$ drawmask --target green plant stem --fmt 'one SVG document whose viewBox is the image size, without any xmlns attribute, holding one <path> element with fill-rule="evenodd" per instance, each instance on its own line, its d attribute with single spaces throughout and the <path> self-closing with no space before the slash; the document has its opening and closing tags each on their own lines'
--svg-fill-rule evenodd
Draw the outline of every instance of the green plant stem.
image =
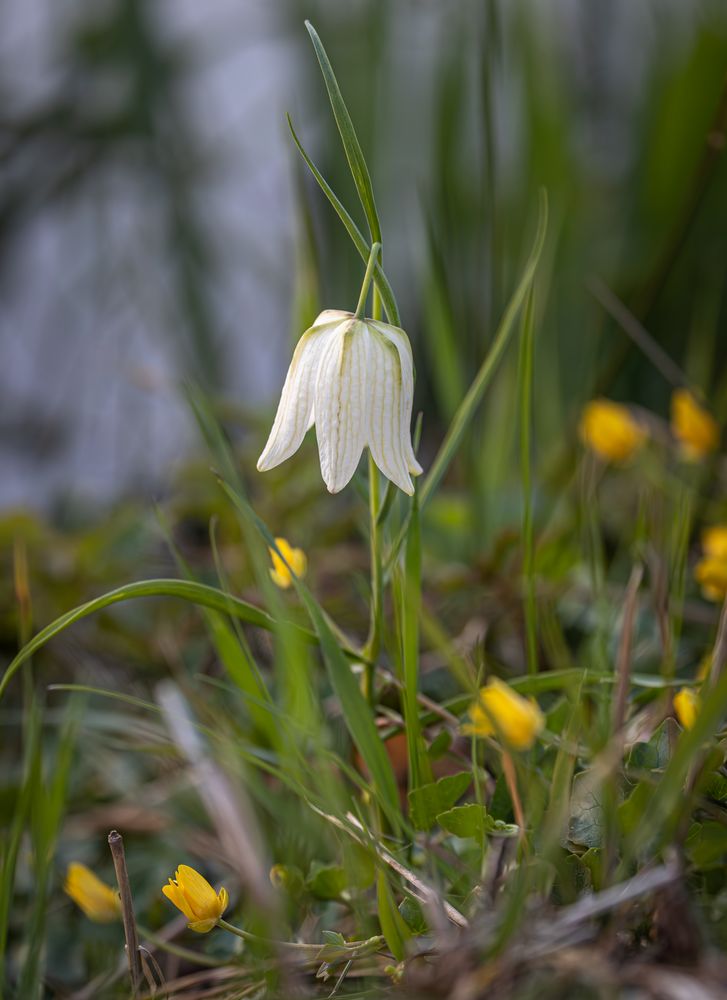
<svg viewBox="0 0 727 1000">
<path fill-rule="evenodd" d="M 226 959 L 216 959 L 168 941 L 141 925 L 137 924 L 138 932 L 143 939 L 142 946 L 147 943 L 155 948 L 196 964 L 209 967 L 217 967 L 226 963 Z"/>
<path fill-rule="evenodd" d="M 374 242 L 371 248 L 358 302 L 354 316 L 358 320 L 362 320 L 364 317 L 365 306 L 375 269 L 377 258 L 381 249 L 381 244 L 378 242 Z"/>
<path fill-rule="evenodd" d="M 284 948 L 311 954 L 320 952 L 323 945 L 298 942 L 289 942 L 265 938 L 244 930 L 233 925 L 220 917 L 217 922 L 217 926 L 233 934 L 248 942 L 264 945 L 276 948 Z"/>
</svg>

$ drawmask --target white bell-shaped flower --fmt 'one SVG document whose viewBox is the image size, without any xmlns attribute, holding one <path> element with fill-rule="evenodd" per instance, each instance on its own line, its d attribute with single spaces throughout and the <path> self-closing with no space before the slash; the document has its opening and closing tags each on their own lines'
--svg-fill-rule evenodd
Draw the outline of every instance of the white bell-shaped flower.
<svg viewBox="0 0 727 1000">
<path fill-rule="evenodd" d="M 352 479 L 364 447 L 368 445 L 375 463 L 384 475 L 410 496 L 414 491 L 411 476 L 422 472 L 413 451 L 410 428 L 413 399 L 413 367 L 411 347 L 404 331 L 397 327 L 369 319 L 358 319 L 351 313 L 327 309 L 319 315 L 297 344 L 286 379 L 270 436 L 257 464 L 258 470 L 265 471 L 275 467 L 297 452 L 307 430 L 315 423 L 322 476 L 330 493 L 338 493 Z"/>
</svg>

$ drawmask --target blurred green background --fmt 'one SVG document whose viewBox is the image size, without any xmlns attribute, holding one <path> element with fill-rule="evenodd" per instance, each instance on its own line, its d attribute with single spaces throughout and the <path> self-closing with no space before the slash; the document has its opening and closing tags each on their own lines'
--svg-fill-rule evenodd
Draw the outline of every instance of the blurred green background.
<svg viewBox="0 0 727 1000">
<path fill-rule="evenodd" d="M 59 5 L 40 1 L 6 10 L 0 88 L 2 94 L 0 223 L 2 504 L 48 510 L 62 502 L 164 495 L 172 464 L 196 445 L 177 384 L 188 376 L 218 395 L 235 435 L 257 450 L 295 338 L 322 307 L 353 308 L 362 268 L 339 222 L 298 159 L 284 123 L 287 109 L 312 157 L 357 218 L 355 197 L 302 21 L 312 19 L 331 55 L 374 177 L 383 222 L 386 261 L 418 363 L 416 408 L 424 413 L 424 455 L 430 454 L 483 356 L 531 238 L 538 185 L 548 187 L 553 221 L 539 317 L 535 414 L 540 458 L 571 440 L 578 407 L 595 389 L 665 412 L 670 388 L 610 320 L 586 289 L 592 274 L 605 280 L 724 415 L 727 394 L 724 286 L 727 261 L 727 171 L 722 153 L 726 115 L 727 11 L 722 2 L 406 2 L 148 2 L 129 0 Z M 511 465 L 514 363 L 487 402 L 459 473 L 487 523 L 498 526 L 505 514 L 489 494 Z"/>
</svg>

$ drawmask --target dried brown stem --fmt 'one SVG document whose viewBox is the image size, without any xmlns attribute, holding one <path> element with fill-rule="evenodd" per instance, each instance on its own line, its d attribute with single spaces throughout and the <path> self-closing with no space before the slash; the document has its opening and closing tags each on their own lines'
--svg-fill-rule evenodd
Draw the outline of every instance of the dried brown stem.
<svg viewBox="0 0 727 1000">
<path fill-rule="evenodd" d="M 143 979 L 143 971 L 139 947 L 139 943 L 134 914 L 131 890 L 126 863 L 122 835 L 113 829 L 108 836 L 108 841 L 114 864 L 117 881 L 119 887 L 127 955 L 132 988 L 132 994 L 135 998 L 140 995 Z"/>
</svg>

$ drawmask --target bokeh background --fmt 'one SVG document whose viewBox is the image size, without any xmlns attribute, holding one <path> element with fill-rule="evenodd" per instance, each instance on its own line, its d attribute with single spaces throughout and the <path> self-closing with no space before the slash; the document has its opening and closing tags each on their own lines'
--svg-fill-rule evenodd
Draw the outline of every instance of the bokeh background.
<svg viewBox="0 0 727 1000">
<path fill-rule="evenodd" d="M 307 149 L 357 219 L 357 205 L 303 20 L 313 20 L 330 54 L 370 164 L 384 227 L 386 261 L 418 362 L 417 409 L 424 410 L 424 450 L 437 441 L 483 356 L 532 237 L 538 185 L 549 189 L 552 217 L 546 300 L 541 301 L 537 364 L 536 423 L 543 461 L 557 479 L 558 450 L 572 435 L 577 408 L 595 390 L 666 412 L 670 387 L 607 317 L 586 288 L 590 275 L 600 275 L 723 413 L 727 399 L 724 290 L 727 261 L 727 172 L 722 151 L 726 118 L 727 9 L 721 0 L 521 0 L 505 3 L 458 0 L 273 0 L 106 0 L 94 3 L 29 0 L 4 8 L 0 63 L 0 505 L 65 516 L 71 509 L 128 496 L 147 502 L 168 492 L 177 467 L 198 445 L 179 387 L 189 378 L 221 400 L 231 431 L 253 451 L 261 446 L 294 339 L 321 307 L 353 308 L 362 267 L 337 219 L 298 159 L 284 119 L 288 110 Z M 502 519 L 487 490 L 508 463 L 514 369 L 489 396 L 461 476 L 492 527 Z"/>
</svg>

